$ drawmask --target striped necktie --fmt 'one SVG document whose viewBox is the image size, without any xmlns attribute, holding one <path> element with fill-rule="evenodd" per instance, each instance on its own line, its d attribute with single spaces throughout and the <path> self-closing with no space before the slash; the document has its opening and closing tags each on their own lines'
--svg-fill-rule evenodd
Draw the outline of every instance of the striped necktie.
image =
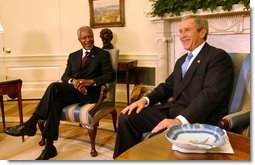
<svg viewBox="0 0 255 165">
<path fill-rule="evenodd" d="M 87 51 L 83 54 L 85 54 L 82 58 L 82 64 L 85 64 L 87 57 L 89 54 L 89 52 Z"/>
<path fill-rule="evenodd" d="M 188 65 L 193 56 L 192 52 L 191 54 L 190 52 L 186 57 L 185 61 L 182 65 L 182 77 L 184 77 L 188 68 Z"/>
</svg>

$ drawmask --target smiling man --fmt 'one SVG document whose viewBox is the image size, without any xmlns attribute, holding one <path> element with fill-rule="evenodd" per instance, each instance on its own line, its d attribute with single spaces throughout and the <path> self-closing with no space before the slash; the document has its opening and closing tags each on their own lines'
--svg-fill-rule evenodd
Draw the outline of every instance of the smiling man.
<svg viewBox="0 0 255 165">
<path fill-rule="evenodd" d="M 101 86 L 107 83 L 113 82 L 116 78 L 116 74 L 112 66 L 109 53 L 95 46 L 94 45 L 94 37 L 92 29 L 87 26 L 82 26 L 77 31 L 78 39 L 82 47 L 83 48 L 74 52 L 69 55 L 65 71 L 61 78 L 62 82 L 54 82 L 49 85 L 44 95 L 39 103 L 30 119 L 23 124 L 16 126 L 7 128 L 3 131 L 7 134 L 14 136 L 24 136 L 22 135 L 34 136 L 36 132 L 36 125 L 39 119 L 45 120 L 46 122 L 45 128 L 43 132 L 43 136 L 46 140 L 46 144 L 45 148 L 37 159 L 38 160 L 47 160 L 57 155 L 57 151 L 53 143 L 54 141 L 58 139 L 60 119 L 60 113 L 64 107 L 70 104 L 79 102 L 82 103 L 95 103 L 99 98 Z"/>
<path fill-rule="evenodd" d="M 140 142 L 143 133 L 150 131 L 154 133 L 170 128 L 173 126 L 188 123 L 203 123 L 215 125 L 217 124 L 218 120 L 228 113 L 228 106 L 232 88 L 233 72 L 233 66 L 230 56 L 223 50 L 209 45 L 206 41 L 209 30 L 207 20 L 199 16 L 191 15 L 181 19 L 179 30 L 179 37 L 184 49 L 188 52 L 177 60 L 173 71 L 165 81 L 157 86 L 151 93 L 123 109 L 120 114 L 113 158 L 115 158 L 126 150 Z M 156 104 L 168 100 L 168 99 L 172 97 L 171 101 L 164 104 Z"/>
</svg>

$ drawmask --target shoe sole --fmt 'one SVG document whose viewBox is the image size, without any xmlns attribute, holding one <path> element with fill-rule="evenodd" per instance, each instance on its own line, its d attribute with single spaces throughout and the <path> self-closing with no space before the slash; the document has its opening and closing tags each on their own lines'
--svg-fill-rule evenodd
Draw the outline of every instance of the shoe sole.
<svg viewBox="0 0 255 165">
<path fill-rule="evenodd" d="M 36 130 L 34 133 L 22 134 L 14 134 L 7 132 L 4 131 L 4 133 L 8 134 L 9 135 L 18 137 L 19 136 L 27 136 L 25 135 L 30 136 L 34 136 L 36 134 Z"/>
</svg>

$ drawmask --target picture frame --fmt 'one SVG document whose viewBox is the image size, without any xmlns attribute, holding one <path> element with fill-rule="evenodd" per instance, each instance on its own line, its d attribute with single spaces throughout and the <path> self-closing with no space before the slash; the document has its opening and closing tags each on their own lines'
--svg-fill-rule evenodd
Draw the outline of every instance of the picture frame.
<svg viewBox="0 0 255 165">
<path fill-rule="evenodd" d="M 109 27 L 121 27 L 125 26 L 124 6 L 124 0 L 89 0 L 90 16 L 90 25 L 92 28 Z"/>
</svg>

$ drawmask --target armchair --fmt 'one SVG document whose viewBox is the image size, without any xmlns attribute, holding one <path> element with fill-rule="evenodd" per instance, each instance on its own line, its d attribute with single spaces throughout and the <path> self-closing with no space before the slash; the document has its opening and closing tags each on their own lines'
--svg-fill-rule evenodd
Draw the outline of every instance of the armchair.
<svg viewBox="0 0 255 165">
<path fill-rule="evenodd" d="M 218 126 L 228 131 L 229 131 L 241 134 L 246 136 L 250 136 L 250 132 L 249 128 L 250 122 L 250 82 L 251 58 L 250 54 L 235 53 L 231 53 L 230 55 L 233 61 L 235 74 L 234 77 L 234 86 L 232 96 L 229 107 L 229 114 L 225 116 L 219 121 Z"/>
<path fill-rule="evenodd" d="M 60 118 L 62 121 L 66 121 L 79 122 L 81 127 L 82 127 L 88 130 L 89 138 L 90 136 L 91 147 L 91 151 L 90 153 L 92 157 L 94 157 L 98 155 L 98 154 L 95 148 L 95 140 L 100 120 L 106 116 L 106 115 L 110 114 L 112 115 L 112 119 L 115 133 L 117 129 L 116 125 L 117 119 L 117 113 L 115 105 L 115 100 L 116 80 L 115 82 L 104 85 L 101 88 L 100 96 L 97 102 L 98 103 L 89 104 L 85 104 L 77 103 L 69 105 L 63 108 Z M 116 72 L 118 67 L 118 62 L 119 50 L 117 49 L 107 49 L 107 50 L 110 54 L 112 62 L 113 68 L 114 68 Z M 44 122 L 43 120 L 39 120 L 38 125 L 41 131 L 44 129 Z M 45 145 L 45 140 L 42 136 L 42 140 L 39 143 L 40 146 Z"/>
</svg>

